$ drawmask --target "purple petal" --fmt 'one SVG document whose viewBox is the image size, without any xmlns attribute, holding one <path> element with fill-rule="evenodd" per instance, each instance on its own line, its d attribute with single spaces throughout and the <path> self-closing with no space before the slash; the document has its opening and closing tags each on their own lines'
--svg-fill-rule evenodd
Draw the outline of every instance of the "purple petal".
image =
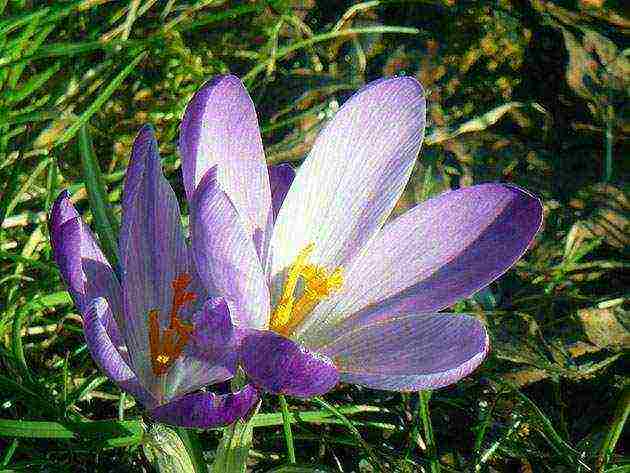
<svg viewBox="0 0 630 473">
<path fill-rule="evenodd" d="M 123 357 L 120 352 L 121 347 L 115 346 L 103 323 L 112 319 L 111 308 L 105 298 L 97 298 L 92 301 L 84 316 L 84 331 L 87 345 L 94 360 L 103 372 L 123 389 L 136 397 L 146 408 L 151 408 L 156 402 L 152 395 L 141 385 L 138 379 Z"/>
<path fill-rule="evenodd" d="M 202 308 L 187 321 L 194 325 L 194 332 L 183 353 L 167 374 L 167 379 L 165 397 L 169 399 L 175 398 L 210 384 L 220 383 L 233 377 L 236 370 L 238 344 L 243 335 L 232 324 L 228 306 L 223 298 L 210 298 L 203 304 Z"/>
<path fill-rule="evenodd" d="M 435 314 L 422 314 L 395 318 L 355 328 L 345 333 L 328 345 L 321 348 L 322 352 L 333 359 L 339 371 L 341 381 L 385 390 L 408 391 L 447 386 L 470 374 L 484 360 L 489 348 L 487 334 L 482 324 L 475 318 L 465 315 Z"/>
<path fill-rule="evenodd" d="M 262 142 L 256 114 L 252 100 L 240 80 L 236 76 L 228 75 L 218 77 L 204 85 L 192 98 L 186 110 L 181 126 L 179 146 L 182 157 L 182 168 L 187 197 L 191 202 L 196 188 L 209 170 L 218 164 L 218 178 L 221 187 L 231 200 L 242 219 L 247 233 L 256 243 L 256 250 L 265 262 L 272 221 L 269 184 Z"/>
<path fill-rule="evenodd" d="M 274 394 L 287 394 L 297 397 L 306 398 L 327 392 L 337 384 L 339 377 L 337 370 L 331 360 L 325 356 L 310 351 L 290 340 L 272 331 L 259 331 L 245 338 L 241 347 L 242 367 L 253 383 Z"/>
<path fill-rule="evenodd" d="M 161 326 L 165 328 L 168 323 L 173 294 L 172 283 L 175 278 L 185 273 L 191 274 L 188 262 L 188 252 L 183 233 L 179 208 L 175 194 L 162 172 L 157 147 L 150 128 L 144 128 L 137 138 L 129 167 L 129 177 L 126 182 L 127 196 L 124 203 L 120 245 L 122 268 L 123 301 L 125 317 L 122 327 L 136 373 L 146 386 L 150 386 L 155 381 L 149 357 L 148 314 L 153 309 L 159 310 Z M 145 145 L 142 140 L 148 140 L 147 149 L 143 152 L 138 151 Z"/>
<path fill-rule="evenodd" d="M 191 238 L 197 270 L 200 278 L 211 293 L 217 294 L 229 301 L 232 320 L 237 327 L 262 328 L 268 323 L 270 307 L 268 286 L 252 240 L 244 230 L 238 213 L 225 193 L 219 188 L 214 168 L 206 174 L 198 186 L 191 204 Z"/>
<path fill-rule="evenodd" d="M 343 287 L 337 294 L 320 304 L 298 331 L 298 338 L 311 347 L 336 338 L 337 334 L 354 326 L 403 314 L 433 312 L 447 307 L 486 286 L 505 272 L 523 255 L 541 225 L 542 207 L 539 200 L 523 190 L 512 186 L 497 184 L 484 184 L 445 193 L 417 206 L 388 225 L 376 236 L 347 270 Z"/>
<path fill-rule="evenodd" d="M 132 151 L 128 167 L 125 175 L 122 199 L 122 205 L 123 209 L 130 207 L 132 203 L 137 187 L 142 180 L 146 163 L 148 159 L 159 159 L 158 145 L 154 129 L 150 124 L 145 124 L 139 131 L 134 140 Z"/>
<path fill-rule="evenodd" d="M 121 314 L 121 292 L 120 285 L 110 265 L 101 251 L 94 237 L 88 227 L 83 223 L 71 201 L 67 191 L 63 191 L 53 204 L 50 221 L 50 235 L 54 258 L 58 265 L 63 278 L 78 309 L 83 313 L 87 310 L 90 303 L 94 298 L 103 297 L 108 300 L 113 312 L 112 318 L 104 321 L 107 331 L 118 346 L 123 344 L 116 319 L 120 320 Z"/>
<path fill-rule="evenodd" d="M 156 408 L 151 411 L 152 416 L 158 421 L 173 425 L 194 428 L 210 428 L 228 425 L 238 419 L 246 416 L 256 403 L 259 397 L 256 389 L 249 385 L 237 392 L 223 395 L 216 395 L 212 393 L 197 393 L 189 394 Z"/>
<path fill-rule="evenodd" d="M 331 268 L 347 264 L 382 225 L 398 200 L 409 178 L 422 142 L 425 124 L 425 102 L 423 89 L 414 78 L 402 77 L 376 81 L 363 88 L 347 101 L 319 136 L 290 189 L 278 215 L 272 238 L 273 257 L 272 276 L 276 275 L 291 264 L 301 250 L 311 243 L 315 244 L 311 262 Z"/>
<path fill-rule="evenodd" d="M 232 323 L 228 306 L 224 298 L 211 298 L 203 305 L 202 309 L 192 318 L 195 329 L 192 339 L 188 347 L 191 355 L 195 356 L 213 363 L 219 362 L 225 358 L 229 353 L 234 353 L 233 348 L 231 345 L 234 339 L 235 331 Z M 234 365 L 237 359 L 234 358 Z"/>
<path fill-rule="evenodd" d="M 280 164 L 282 165 L 270 166 L 268 167 L 273 211 L 273 217 L 275 221 L 282 204 L 287 194 L 295 176 L 295 170 L 288 164 Z"/>
</svg>

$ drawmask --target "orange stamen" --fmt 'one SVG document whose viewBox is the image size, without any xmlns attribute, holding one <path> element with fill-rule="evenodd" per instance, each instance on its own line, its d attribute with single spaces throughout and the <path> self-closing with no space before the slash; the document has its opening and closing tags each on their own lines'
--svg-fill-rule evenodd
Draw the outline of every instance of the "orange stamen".
<svg viewBox="0 0 630 473">
<path fill-rule="evenodd" d="M 185 291 L 192 279 L 186 272 L 175 278 L 172 282 L 173 294 L 169 326 L 160 336 L 159 311 L 153 309 L 149 313 L 149 346 L 151 354 L 152 370 L 157 377 L 165 374 L 180 356 L 194 330 L 193 324 L 182 322 L 177 316 L 183 306 L 196 299 L 196 294 Z"/>
</svg>

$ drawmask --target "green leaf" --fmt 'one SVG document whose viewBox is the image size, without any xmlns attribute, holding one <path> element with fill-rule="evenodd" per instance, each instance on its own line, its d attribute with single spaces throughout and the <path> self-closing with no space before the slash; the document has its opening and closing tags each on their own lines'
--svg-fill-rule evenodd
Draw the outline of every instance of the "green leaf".
<svg viewBox="0 0 630 473">
<path fill-rule="evenodd" d="M 148 431 L 143 449 L 147 457 L 160 473 L 205 473 L 207 470 L 203 462 L 203 458 L 199 458 L 196 454 L 192 455 L 188 447 L 191 445 L 189 436 L 183 437 L 173 428 L 162 424 L 154 424 Z M 186 429 L 176 429 L 183 431 Z"/>
<path fill-rule="evenodd" d="M 598 464 L 599 470 L 603 469 L 610 461 L 628 418 L 630 411 L 630 384 L 626 384 L 623 389 L 616 407 L 613 419 L 609 427 L 608 432 L 604 441 L 602 447 L 598 460 Z"/>
<path fill-rule="evenodd" d="M 76 122 L 71 125 L 55 143 L 56 146 L 62 145 L 71 140 L 81 127 L 86 124 L 89 120 L 105 103 L 109 99 L 122 83 L 127 76 L 132 72 L 140 61 L 146 56 L 146 52 L 142 52 L 137 56 L 114 78 L 100 95 L 96 99 L 81 115 Z"/>
<path fill-rule="evenodd" d="M 111 421 L 63 422 L 31 421 L 4 419 L 0 419 L 0 437 L 25 438 L 40 438 L 66 440 L 75 440 L 92 444 L 101 448 L 116 448 L 140 444 L 143 438 L 144 430 L 140 421 Z"/>
<path fill-rule="evenodd" d="M 289 463 L 294 464 L 296 463 L 295 451 L 291 426 L 291 419 L 287 401 L 284 395 L 279 395 L 279 400 L 282 412 L 283 424 L 283 428 L 285 437 L 285 441 L 287 449 L 287 455 Z"/>
<path fill-rule="evenodd" d="M 252 443 L 253 433 L 253 417 L 247 420 L 239 420 L 223 429 L 223 435 L 219 444 L 212 467 L 212 473 L 222 473 L 226 472 L 237 473 L 246 473 L 246 463 Z"/>
<path fill-rule="evenodd" d="M 325 467 L 316 465 L 286 465 L 268 471 L 267 473 L 329 473 L 331 470 Z"/>
<path fill-rule="evenodd" d="M 119 262 L 119 255 L 117 243 L 118 227 L 109 202 L 98 163 L 94 154 L 91 138 L 86 125 L 82 125 L 79 131 L 79 144 L 83 176 L 88 193 L 90 205 L 94 219 L 95 228 L 98 235 L 101 246 L 108 260 L 113 267 L 117 267 Z"/>
</svg>

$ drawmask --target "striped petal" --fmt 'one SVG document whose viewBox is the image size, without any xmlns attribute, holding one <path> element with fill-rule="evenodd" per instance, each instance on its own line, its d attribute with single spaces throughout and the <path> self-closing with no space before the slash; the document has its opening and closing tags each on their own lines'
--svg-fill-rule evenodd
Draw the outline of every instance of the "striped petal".
<svg viewBox="0 0 630 473">
<path fill-rule="evenodd" d="M 144 128 L 137 137 L 129 166 L 129 175 L 126 182 L 120 240 L 124 313 L 122 327 L 135 371 L 145 385 L 151 386 L 156 380 L 151 368 L 149 356 L 148 313 L 152 310 L 158 310 L 160 314 L 160 324 L 164 329 L 168 324 L 173 294 L 172 281 L 184 273 L 191 273 L 188 261 L 188 253 L 181 224 L 181 218 L 176 196 L 162 172 L 156 143 L 150 128 Z"/>
<path fill-rule="evenodd" d="M 239 215 L 227 194 L 220 188 L 216 176 L 216 168 L 212 168 L 199 183 L 191 203 L 191 240 L 197 269 L 199 276 L 210 292 L 226 299 L 230 307 L 230 311 L 234 324 L 243 328 L 264 328 L 268 324 L 270 307 L 268 286 L 253 242 L 245 230 Z"/>
<path fill-rule="evenodd" d="M 189 394 L 153 409 L 150 414 L 158 421 L 173 425 L 192 428 L 212 428 L 230 424 L 236 420 L 245 417 L 257 403 L 259 397 L 256 389 L 249 385 L 239 391 L 223 395 L 217 395 L 213 393 L 197 393 Z"/>
<path fill-rule="evenodd" d="M 295 170 L 288 164 L 282 164 L 268 167 L 271 192 L 273 211 L 274 222 L 277 217 L 279 211 L 292 183 L 295 176 Z"/>
<path fill-rule="evenodd" d="M 91 231 L 82 221 L 78 213 L 71 202 L 67 191 L 63 191 L 54 202 L 51 212 L 50 223 L 50 235 L 54 258 L 71 295 L 78 309 L 83 313 L 87 310 L 91 301 L 99 296 L 107 299 L 111 308 L 111 319 L 104 320 L 105 327 L 117 347 L 124 344 L 116 322 L 121 320 L 121 288 L 115 273 L 99 247 Z"/>
<path fill-rule="evenodd" d="M 252 100 L 240 80 L 236 76 L 229 75 L 218 77 L 204 85 L 193 97 L 187 107 L 181 126 L 179 146 L 182 157 L 182 169 L 187 198 L 192 201 L 196 188 L 209 170 L 218 165 L 217 178 L 221 186 L 242 218 L 246 233 L 254 240 L 256 249 L 262 261 L 266 261 L 272 218 L 271 199 L 268 176 L 258 121 Z"/>
<path fill-rule="evenodd" d="M 271 331 L 259 331 L 246 337 L 241 346 L 242 367 L 254 384 L 263 388 L 267 391 L 276 394 L 286 394 L 297 397 L 306 398 L 327 392 L 337 384 L 339 377 L 337 370 L 330 359 L 317 353 L 311 352 L 294 342 Z"/>
<path fill-rule="evenodd" d="M 233 326 L 227 304 L 223 298 L 210 298 L 203 305 L 200 310 L 193 315 L 189 321 L 194 327 L 194 331 L 182 355 L 173 366 L 168 374 L 165 397 L 170 400 L 207 385 L 223 382 L 233 377 L 236 370 L 237 358 L 237 347 L 243 334 Z"/>
<path fill-rule="evenodd" d="M 316 244 L 311 263 L 331 268 L 347 264 L 370 238 L 383 224 L 399 198 L 409 178 L 422 142 L 425 123 L 425 102 L 423 89 L 414 78 L 405 77 L 380 80 L 367 85 L 346 102 L 318 137 L 309 155 L 297 174 L 278 215 L 272 237 L 273 261 L 271 274 L 273 279 L 294 261 L 299 252 L 312 243 Z"/>
<path fill-rule="evenodd" d="M 420 314 L 393 318 L 358 327 L 343 334 L 327 345 L 320 348 L 321 352 L 335 361 L 342 382 L 364 385 L 371 388 L 398 391 L 411 391 L 444 387 L 455 382 L 471 373 L 485 358 L 489 347 L 487 334 L 482 324 L 473 317 L 465 315 L 435 314 Z"/>
<path fill-rule="evenodd" d="M 104 324 L 112 318 L 111 310 L 105 298 L 97 298 L 91 302 L 84 316 L 84 331 L 87 345 L 95 362 L 104 373 L 124 390 L 135 396 L 145 407 L 150 408 L 154 406 L 156 401 L 153 397 L 142 385 L 113 342 Z"/>
<path fill-rule="evenodd" d="M 512 266 L 525 252 L 541 225 L 542 207 L 539 200 L 523 190 L 512 186 L 497 184 L 484 184 L 445 193 L 417 206 L 388 225 L 376 236 L 347 270 L 344 285 L 339 292 L 319 305 L 304 324 L 297 331 L 297 338 L 308 346 L 316 346 L 336 338 L 338 334 L 355 326 L 403 314 L 432 312 L 443 309 L 485 287 Z"/>
</svg>

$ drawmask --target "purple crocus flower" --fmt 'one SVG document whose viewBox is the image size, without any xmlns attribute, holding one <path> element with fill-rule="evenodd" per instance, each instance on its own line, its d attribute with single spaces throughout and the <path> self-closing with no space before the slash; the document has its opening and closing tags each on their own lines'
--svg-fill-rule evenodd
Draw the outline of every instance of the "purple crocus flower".
<svg viewBox="0 0 630 473">
<path fill-rule="evenodd" d="M 267 170 L 256 115 L 249 95 L 235 76 L 221 76 L 208 83 L 193 97 L 185 113 L 180 136 L 184 185 L 191 204 L 191 242 L 201 282 L 227 300 L 234 325 L 251 330 L 240 346 L 240 363 L 253 383 L 271 392 L 307 397 L 329 391 L 339 380 L 379 389 L 402 391 L 444 387 L 471 373 L 482 361 L 490 348 L 484 326 L 471 315 L 436 313 L 493 282 L 520 258 L 541 226 L 542 210 L 540 201 L 526 191 L 511 185 L 485 184 L 447 192 L 415 207 L 393 221 L 386 223 L 410 176 L 423 139 L 426 110 L 424 91 L 416 79 L 404 77 L 380 80 L 367 85 L 347 101 L 321 133 L 294 180 L 290 166 Z"/>
<path fill-rule="evenodd" d="M 144 126 L 136 138 L 124 184 L 120 241 L 121 272 L 119 278 L 105 258 L 89 228 L 82 221 L 65 191 L 57 199 L 51 212 L 50 231 L 54 257 L 76 305 L 83 315 L 85 337 L 92 356 L 101 369 L 124 390 L 134 395 L 156 420 L 181 426 L 205 428 L 228 424 L 247 414 L 258 399 L 258 391 L 249 384 L 238 392 L 219 395 L 198 390 L 204 386 L 225 381 L 235 374 L 237 359 L 235 348 L 239 338 L 239 330 L 233 326 L 225 299 L 211 297 L 212 291 L 199 276 L 198 263 L 187 244 L 181 224 L 180 210 L 174 193 L 161 170 L 156 139 L 152 127 Z M 192 233 L 212 233 L 212 227 L 194 228 L 204 222 L 195 220 Z"/>
</svg>

